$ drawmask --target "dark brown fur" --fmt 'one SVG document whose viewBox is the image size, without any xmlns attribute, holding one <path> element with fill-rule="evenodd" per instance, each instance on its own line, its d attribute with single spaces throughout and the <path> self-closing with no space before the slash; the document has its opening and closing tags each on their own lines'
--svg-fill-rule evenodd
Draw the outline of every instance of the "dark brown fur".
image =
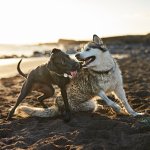
<svg viewBox="0 0 150 150">
<path fill-rule="evenodd" d="M 20 69 L 20 64 L 22 60 L 18 63 L 17 69 L 19 73 L 20 74 L 24 77 L 26 78 L 26 79 L 23 85 L 20 93 L 16 103 L 9 113 L 7 119 L 10 119 L 13 115 L 15 111 L 15 110 L 22 101 L 29 93 L 29 92 L 33 90 L 33 89 L 43 93 L 43 95 L 39 97 L 38 96 L 38 100 L 44 108 L 48 107 L 43 103 L 43 100 L 50 97 L 54 95 L 54 91 L 55 91 L 52 85 L 54 84 L 59 86 L 58 87 L 60 88 L 62 96 L 64 101 L 66 113 L 65 116 L 65 121 L 69 121 L 70 119 L 70 111 L 67 97 L 66 90 L 66 85 L 69 83 L 70 79 L 63 76 L 64 73 L 70 74 L 70 71 L 74 71 L 79 69 L 79 64 L 72 59 L 66 54 L 60 50 L 58 49 L 53 49 L 52 54 L 48 63 L 43 65 L 39 66 L 33 70 L 28 74 L 28 76 L 23 73 Z"/>
</svg>

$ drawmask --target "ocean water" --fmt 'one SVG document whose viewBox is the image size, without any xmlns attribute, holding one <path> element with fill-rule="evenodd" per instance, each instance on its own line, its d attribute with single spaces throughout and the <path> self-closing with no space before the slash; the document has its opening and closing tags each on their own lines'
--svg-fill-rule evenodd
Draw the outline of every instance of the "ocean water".
<svg viewBox="0 0 150 150">
<path fill-rule="evenodd" d="M 45 51 L 51 50 L 55 47 L 57 47 L 57 45 L 0 45 L 0 57 L 4 56 L 8 56 L 15 55 L 20 56 L 24 55 L 26 56 L 30 56 L 32 55 L 34 51 L 44 52 Z"/>
</svg>

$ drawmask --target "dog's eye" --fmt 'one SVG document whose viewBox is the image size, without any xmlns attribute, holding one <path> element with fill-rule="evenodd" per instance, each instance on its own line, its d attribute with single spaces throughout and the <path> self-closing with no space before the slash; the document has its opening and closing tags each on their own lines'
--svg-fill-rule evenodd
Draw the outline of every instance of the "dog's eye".
<svg viewBox="0 0 150 150">
<path fill-rule="evenodd" d="M 68 57 L 70 59 L 69 55 L 67 55 L 67 59 Z"/>
<path fill-rule="evenodd" d="M 89 51 L 91 49 L 88 48 L 84 51 Z"/>
<path fill-rule="evenodd" d="M 65 61 L 63 60 L 61 60 L 61 64 L 64 65 L 65 65 Z"/>
<path fill-rule="evenodd" d="M 79 48 L 75 51 L 79 52 L 83 49 Z"/>
</svg>

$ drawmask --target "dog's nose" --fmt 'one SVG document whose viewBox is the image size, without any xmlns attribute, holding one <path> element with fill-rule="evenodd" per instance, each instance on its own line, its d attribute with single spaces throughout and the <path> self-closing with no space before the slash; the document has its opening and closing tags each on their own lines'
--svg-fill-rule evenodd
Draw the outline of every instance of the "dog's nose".
<svg viewBox="0 0 150 150">
<path fill-rule="evenodd" d="M 74 70 L 78 70 L 79 67 L 79 63 L 78 62 L 74 62 L 72 68 Z"/>
<path fill-rule="evenodd" d="M 78 60 L 80 58 L 80 54 L 76 54 L 75 56 Z"/>
</svg>

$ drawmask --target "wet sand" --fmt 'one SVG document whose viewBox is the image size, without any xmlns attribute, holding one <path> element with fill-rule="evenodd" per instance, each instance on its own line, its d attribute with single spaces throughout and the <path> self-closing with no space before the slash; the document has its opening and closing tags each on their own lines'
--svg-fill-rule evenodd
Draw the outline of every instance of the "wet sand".
<svg viewBox="0 0 150 150">
<path fill-rule="evenodd" d="M 5 78 L 14 76 L 18 74 L 16 67 L 17 69 L 17 63 L 19 62 L 20 58 L 13 58 L 11 59 L 0 59 L 0 78 L 4 78 L 5 76 Z M 40 65 L 47 62 L 48 60 L 48 58 L 44 57 L 40 57 L 38 58 L 25 58 L 22 60 L 21 67 L 22 71 L 26 73 L 33 69 L 39 65 Z"/>
<path fill-rule="evenodd" d="M 29 149 L 32 150 L 54 150 L 59 149 L 66 150 L 64 149 L 71 150 L 80 149 L 89 150 L 149 150 L 150 146 L 150 77 L 150 64 L 149 66 L 150 58 L 146 55 L 139 55 L 122 59 L 118 61 L 123 74 L 124 82 L 124 86 L 129 102 L 133 109 L 139 112 L 145 112 L 146 115 L 137 117 L 125 116 L 121 116 L 117 115 L 112 109 L 104 104 L 99 100 L 99 103 L 104 105 L 104 109 L 100 109 L 93 113 L 80 113 L 73 114 L 72 119 L 69 123 L 64 123 L 61 116 L 56 118 L 46 118 L 46 119 L 34 117 L 26 118 L 21 118 L 14 116 L 12 121 L 5 121 L 9 108 L 14 105 L 21 88 L 21 86 L 24 80 L 21 76 L 16 76 L 8 78 L 4 78 L 0 80 L 0 149 L 3 150 Z M 41 94 L 37 92 L 32 92 L 24 101 L 24 103 L 27 103 L 32 106 L 36 106 L 40 107 L 39 103 L 35 98 Z M 50 106 L 52 105 L 55 98 L 55 96 L 45 101 Z M 56 95 L 58 91 L 59 91 L 56 87 Z M 110 96 L 113 100 L 115 99 L 111 96 Z"/>
</svg>

